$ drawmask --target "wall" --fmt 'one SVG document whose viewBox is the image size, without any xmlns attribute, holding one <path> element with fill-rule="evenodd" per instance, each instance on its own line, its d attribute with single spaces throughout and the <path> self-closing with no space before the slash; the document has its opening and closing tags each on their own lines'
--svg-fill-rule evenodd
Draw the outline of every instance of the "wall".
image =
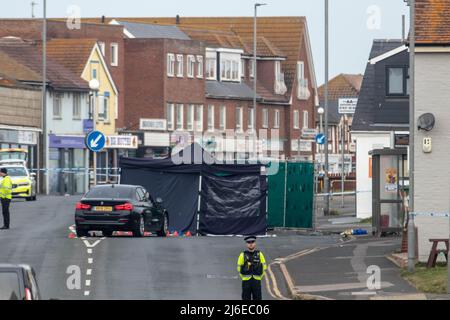
<svg viewBox="0 0 450 320">
<path fill-rule="evenodd" d="M 20 89 L 0 86 L 0 123 L 11 126 L 20 126 L 41 128 L 41 92 L 38 90 Z"/>
<path fill-rule="evenodd" d="M 417 131 L 417 125 L 414 126 L 415 144 L 414 156 L 415 162 L 415 187 L 414 208 L 416 212 L 449 212 L 450 168 L 450 148 L 449 144 L 450 138 L 450 110 L 449 106 L 450 96 L 449 92 L 450 74 L 450 53 L 417 53 L 416 58 L 416 87 L 415 116 L 416 122 L 420 115 L 429 112 L 434 114 L 436 121 L 435 128 L 431 132 Z M 449 238 L 449 223 L 447 218 L 417 217 L 416 224 L 418 228 L 419 252 L 419 261 L 426 261 L 431 247 L 428 238 Z M 422 141 L 424 137 L 432 137 L 432 153 L 422 153 Z"/>
<path fill-rule="evenodd" d="M 356 199 L 357 213 L 357 218 L 368 218 L 372 216 L 372 178 L 369 177 L 369 151 L 386 147 L 390 147 L 391 139 L 389 133 L 360 133 L 354 132 L 352 137 L 356 139 L 356 177 L 357 181 L 356 185 L 357 195 Z"/>
</svg>

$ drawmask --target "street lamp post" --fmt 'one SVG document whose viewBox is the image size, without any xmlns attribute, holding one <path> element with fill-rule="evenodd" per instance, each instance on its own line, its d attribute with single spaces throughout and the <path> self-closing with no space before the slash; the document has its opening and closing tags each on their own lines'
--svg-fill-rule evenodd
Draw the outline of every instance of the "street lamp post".
<svg viewBox="0 0 450 320">
<path fill-rule="evenodd" d="M 254 78 L 253 89 L 253 125 L 256 137 L 254 144 L 254 150 L 256 158 L 258 157 L 257 152 L 257 143 L 258 139 L 257 128 L 257 107 L 256 103 L 257 93 L 257 11 L 258 7 L 268 5 L 265 3 L 255 3 L 254 8 L 254 17 L 253 40 L 253 74 Z"/>
<path fill-rule="evenodd" d="M 323 133 L 323 119 L 324 109 L 323 107 L 319 107 L 318 109 L 318 113 L 320 118 L 320 122 L 319 131 L 321 133 Z M 321 145 L 319 145 L 319 149 L 321 157 L 319 158 L 321 159 L 320 170 L 322 170 L 323 156 L 323 146 Z"/>
<path fill-rule="evenodd" d="M 325 129 L 324 133 L 325 137 L 325 145 L 324 143 L 325 151 L 325 157 L 324 180 L 325 202 L 325 214 L 329 215 L 329 204 L 330 196 L 329 198 L 328 175 L 329 166 L 328 151 L 328 90 L 329 68 L 329 26 L 329 0 L 325 0 L 325 76 L 324 95 Z"/>
<path fill-rule="evenodd" d="M 47 41 L 46 0 L 43 0 L 43 16 L 42 39 L 42 95 L 41 99 L 42 105 L 42 117 L 41 121 L 42 129 L 42 168 L 44 169 L 41 181 L 44 181 L 38 184 L 43 186 L 44 191 L 48 194 L 48 172 L 46 171 L 47 167 L 48 147 L 47 122 L 47 117 L 46 94 L 46 88 L 47 68 L 46 53 Z"/>
</svg>

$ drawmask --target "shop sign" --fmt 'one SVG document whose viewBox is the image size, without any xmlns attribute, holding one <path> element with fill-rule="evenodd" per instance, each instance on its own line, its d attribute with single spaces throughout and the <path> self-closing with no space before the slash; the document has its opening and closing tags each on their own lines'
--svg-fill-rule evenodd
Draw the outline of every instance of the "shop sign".
<svg viewBox="0 0 450 320">
<path fill-rule="evenodd" d="M 65 136 L 49 135 L 49 147 L 52 148 L 69 148 L 80 149 L 84 149 L 86 148 L 85 143 L 85 137 L 69 136 Z"/>
<path fill-rule="evenodd" d="M 115 135 L 113 136 L 106 136 L 106 139 L 105 148 L 126 149 L 137 149 L 138 147 L 138 137 L 134 135 Z"/>
<path fill-rule="evenodd" d="M 167 127 L 167 123 L 166 119 L 140 119 L 140 130 L 160 131 L 165 131 Z"/>
</svg>

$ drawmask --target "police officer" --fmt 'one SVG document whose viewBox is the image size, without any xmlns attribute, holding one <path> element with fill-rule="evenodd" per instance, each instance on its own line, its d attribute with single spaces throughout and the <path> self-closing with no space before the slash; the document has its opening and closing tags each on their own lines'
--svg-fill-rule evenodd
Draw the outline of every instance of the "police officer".
<svg viewBox="0 0 450 320">
<path fill-rule="evenodd" d="M 247 250 L 246 250 L 240 254 L 237 262 L 237 269 L 242 280 L 242 300 L 262 300 L 261 281 L 267 267 L 265 258 L 262 252 L 256 249 L 256 236 L 246 236 L 244 239 L 247 244 Z"/>
<path fill-rule="evenodd" d="M 12 197 L 12 183 L 11 179 L 8 175 L 8 172 L 6 168 L 1 168 L 0 171 L 0 175 L 3 179 L 0 183 L 0 197 L 2 209 L 3 219 L 4 225 L 1 229 L 9 229 L 10 219 L 10 215 L 9 210 L 10 204 Z"/>
</svg>

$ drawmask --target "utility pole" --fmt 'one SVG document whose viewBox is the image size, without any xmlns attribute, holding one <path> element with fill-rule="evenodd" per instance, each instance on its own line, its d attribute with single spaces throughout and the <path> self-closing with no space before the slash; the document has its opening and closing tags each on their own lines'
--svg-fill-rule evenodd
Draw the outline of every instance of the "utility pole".
<svg viewBox="0 0 450 320">
<path fill-rule="evenodd" d="M 47 66 L 46 55 L 47 43 L 46 6 L 46 0 L 43 0 L 43 19 L 42 42 L 42 121 L 42 157 L 42 161 L 43 173 L 42 177 L 47 177 L 43 179 L 44 181 L 44 191 L 48 194 L 48 175 L 47 168 L 48 146 L 47 123 L 46 91 L 47 75 Z"/>
<path fill-rule="evenodd" d="M 329 56 L 328 58 L 329 50 L 329 27 L 328 29 L 329 21 L 329 0 L 325 0 L 325 81 L 324 92 L 325 98 L 324 102 L 325 124 L 325 128 L 324 132 L 325 138 L 325 146 L 324 144 L 325 152 L 325 157 L 324 180 L 325 202 L 325 214 L 328 215 L 329 213 L 330 205 L 329 201 L 330 199 L 329 194 L 329 190 L 328 181 L 329 183 L 328 174 L 329 167 L 328 150 L 328 90 L 329 68 Z"/>
<path fill-rule="evenodd" d="M 414 144 L 415 122 L 414 108 L 415 92 L 415 0 L 409 0 L 410 12 L 410 82 L 409 117 L 409 192 L 409 217 L 407 229 L 408 241 L 408 271 L 413 272 L 415 265 L 415 239 L 414 208 Z"/>
<path fill-rule="evenodd" d="M 34 18 L 35 18 L 34 11 L 34 7 L 38 5 L 37 4 L 34 0 L 31 2 L 31 17 Z"/>
<path fill-rule="evenodd" d="M 254 150 L 256 158 L 258 157 L 257 152 L 258 148 L 257 147 L 258 143 L 257 126 L 257 106 L 256 102 L 257 96 L 257 11 L 258 7 L 268 5 L 265 3 L 254 3 L 254 17 L 253 40 L 253 74 L 254 78 L 253 87 L 253 129 L 255 133 L 256 137 L 254 140 Z"/>
</svg>

